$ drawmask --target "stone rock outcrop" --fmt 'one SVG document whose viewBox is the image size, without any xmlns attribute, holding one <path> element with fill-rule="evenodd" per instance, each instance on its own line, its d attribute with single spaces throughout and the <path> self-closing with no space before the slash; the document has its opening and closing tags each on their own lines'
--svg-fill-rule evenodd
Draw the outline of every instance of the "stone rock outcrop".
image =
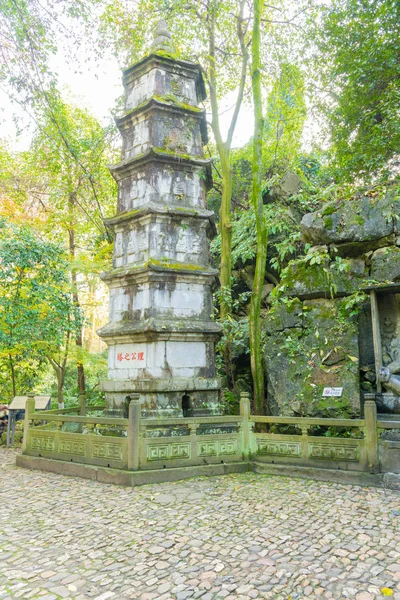
<svg viewBox="0 0 400 600">
<path fill-rule="evenodd" d="M 358 415 L 360 410 L 358 362 L 358 340 L 356 322 L 350 321 L 344 325 L 340 316 L 343 309 L 343 301 L 335 299 L 313 299 L 302 302 L 296 298 L 292 303 L 278 305 L 269 313 L 267 329 L 268 336 L 265 354 L 265 364 L 268 377 L 268 396 L 269 404 L 274 414 L 287 415 L 329 415 L 333 416 Z M 342 398 L 322 398 L 323 387 L 343 387 Z"/>
<path fill-rule="evenodd" d="M 392 193 L 381 198 L 365 197 L 349 201 L 332 202 L 325 205 L 321 210 L 306 214 L 303 218 L 300 226 L 304 241 L 317 245 L 334 244 L 338 247 L 346 242 L 348 251 L 351 251 L 351 244 L 359 244 L 354 251 L 359 254 L 364 251 L 368 251 L 374 244 L 377 249 L 380 245 L 389 245 L 387 241 L 394 243 L 393 237 L 398 233 L 399 227 L 397 219 L 400 215 L 400 203 Z"/>
<path fill-rule="evenodd" d="M 272 191 L 273 197 L 285 200 L 296 194 L 300 192 L 303 186 L 303 181 L 295 172 L 287 171 L 280 180 L 274 187 Z"/>
<path fill-rule="evenodd" d="M 390 289 L 394 282 L 400 282 L 400 199 L 391 191 L 382 197 L 373 192 L 352 200 L 327 203 L 319 210 L 305 215 L 300 223 L 303 241 L 313 245 L 304 257 L 291 261 L 283 273 L 280 285 L 281 302 L 277 302 L 267 317 L 267 339 L 265 360 L 268 376 L 268 399 L 274 413 L 309 414 L 327 410 L 328 406 L 322 396 L 322 387 L 343 387 L 343 397 L 329 400 L 336 406 L 336 415 L 344 414 L 359 415 L 361 410 L 360 391 L 373 393 L 376 383 L 369 297 L 358 309 L 358 321 L 354 319 L 355 309 L 345 298 L 373 284 L 388 284 L 388 296 L 379 296 L 384 365 L 400 356 L 400 295 Z"/>
<path fill-rule="evenodd" d="M 371 268 L 370 273 L 371 279 L 380 282 L 387 281 L 391 281 L 395 282 L 400 280 L 400 247 L 386 247 L 376 250 L 371 257 Z"/>
<path fill-rule="evenodd" d="M 350 294 L 363 285 L 368 277 L 368 272 L 364 259 L 345 259 L 338 264 L 331 260 L 329 255 L 324 255 L 321 259 L 320 264 L 316 263 L 312 264 L 306 258 L 290 262 L 285 273 L 282 284 L 286 295 L 303 299 L 308 298 L 329 298 L 333 296 L 342 296 Z"/>
</svg>

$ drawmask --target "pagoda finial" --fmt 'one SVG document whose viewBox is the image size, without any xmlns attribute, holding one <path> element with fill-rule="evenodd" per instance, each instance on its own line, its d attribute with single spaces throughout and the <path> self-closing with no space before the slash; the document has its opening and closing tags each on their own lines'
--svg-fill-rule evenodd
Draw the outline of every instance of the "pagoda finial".
<svg viewBox="0 0 400 600">
<path fill-rule="evenodd" d="M 175 53 L 175 50 L 171 42 L 171 35 L 164 20 L 160 20 L 157 24 L 154 34 L 154 40 L 152 44 L 152 49 L 156 51 L 161 50 L 172 53 Z"/>
</svg>

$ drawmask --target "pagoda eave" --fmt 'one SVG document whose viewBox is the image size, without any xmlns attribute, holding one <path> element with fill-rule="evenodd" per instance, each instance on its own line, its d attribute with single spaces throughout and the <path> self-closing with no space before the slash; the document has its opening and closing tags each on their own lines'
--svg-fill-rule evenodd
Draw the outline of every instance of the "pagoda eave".
<svg viewBox="0 0 400 600">
<path fill-rule="evenodd" d="M 143 205 L 138 209 L 119 214 L 113 217 L 104 220 L 105 224 L 110 228 L 121 223 L 135 219 L 137 220 L 150 214 L 154 214 L 163 215 L 203 219 L 208 220 L 214 223 L 214 212 L 203 208 L 193 209 L 189 207 L 174 207 L 150 202 L 149 204 Z"/>
<path fill-rule="evenodd" d="M 117 338 L 119 343 L 123 343 L 124 340 L 131 341 L 156 341 L 186 341 L 191 339 L 198 340 L 220 339 L 221 335 L 221 327 L 218 323 L 211 321 L 207 322 L 184 319 L 148 319 L 139 321 L 123 321 L 115 323 L 109 323 L 99 330 L 98 333 L 103 339 L 110 338 Z"/>
<path fill-rule="evenodd" d="M 123 82 L 125 86 L 128 83 L 130 79 L 138 77 L 155 65 L 168 66 L 171 70 L 182 69 L 190 71 L 195 75 L 197 96 L 199 101 L 203 101 L 206 99 L 207 95 L 201 68 L 199 65 L 191 61 L 183 60 L 165 52 L 152 52 L 136 63 L 123 71 Z"/>
<path fill-rule="evenodd" d="M 100 278 L 105 282 L 123 278 L 131 278 L 151 272 L 155 272 L 161 274 L 173 274 L 181 276 L 188 275 L 196 277 L 196 278 L 203 277 L 214 279 L 218 276 L 218 270 L 210 268 L 198 266 L 194 267 L 193 265 L 161 263 L 161 261 L 148 261 L 148 262 L 138 265 L 123 267 L 119 267 L 100 274 Z"/>
<path fill-rule="evenodd" d="M 142 113 L 154 107 L 158 107 L 162 109 L 170 110 L 174 112 L 183 112 L 200 119 L 204 118 L 206 114 L 206 111 L 195 106 L 184 104 L 173 98 L 163 97 L 152 97 L 145 101 L 141 104 L 131 109 L 121 116 L 115 118 L 115 122 L 118 128 L 123 127 L 131 121 L 132 117 L 135 117 L 138 113 Z"/>
<path fill-rule="evenodd" d="M 173 152 L 169 152 L 164 149 L 152 147 L 142 154 L 127 159 L 115 165 L 107 165 L 112 175 L 117 182 L 139 169 L 143 167 L 145 163 L 154 161 L 168 165 L 172 163 L 177 165 L 201 168 L 205 168 L 207 176 L 206 182 L 208 189 L 212 184 L 211 167 L 212 163 L 212 159 L 208 159 L 196 158 L 190 155 L 182 154 Z"/>
</svg>

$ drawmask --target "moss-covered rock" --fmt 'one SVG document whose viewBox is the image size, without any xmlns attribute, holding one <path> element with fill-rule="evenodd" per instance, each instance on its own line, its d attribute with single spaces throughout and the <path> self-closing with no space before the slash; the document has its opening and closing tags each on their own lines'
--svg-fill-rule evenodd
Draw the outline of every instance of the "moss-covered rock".
<svg viewBox="0 0 400 600">
<path fill-rule="evenodd" d="M 400 281 L 400 248 L 396 247 L 387 247 L 376 250 L 373 254 L 371 260 L 371 279 L 378 281 Z"/>
<path fill-rule="evenodd" d="M 298 299 L 294 299 L 285 303 L 282 302 L 275 305 L 268 313 L 266 319 L 266 330 L 268 334 L 290 328 L 301 327 L 303 326 L 303 303 Z"/>
<path fill-rule="evenodd" d="M 366 251 L 365 247 L 371 250 L 371 242 L 393 235 L 397 228 L 397 216 L 400 212 L 400 203 L 394 194 L 390 193 L 382 197 L 374 197 L 366 196 L 346 201 L 341 201 L 327 204 L 322 210 L 306 214 L 303 218 L 301 224 L 301 230 L 304 241 L 314 244 L 328 244 L 333 243 L 339 245 L 343 243 L 349 243 L 358 244 L 358 249 L 352 245 L 352 255 L 359 255 Z"/>
<path fill-rule="evenodd" d="M 361 259 L 352 259 L 332 260 L 326 255 L 321 258 L 320 262 L 314 262 L 307 257 L 290 262 L 283 275 L 280 287 L 286 296 L 297 297 L 301 299 L 312 298 L 326 298 L 344 295 L 350 295 L 361 287 L 368 275 L 366 268 L 365 261 Z"/>
<path fill-rule="evenodd" d="M 298 318 L 297 322 L 291 319 L 285 305 L 276 311 L 278 323 L 294 324 L 281 330 L 270 330 L 265 351 L 265 364 L 268 377 L 268 402 L 274 414 L 289 414 L 335 416 L 358 416 L 360 411 L 359 375 L 358 364 L 358 339 L 356 323 L 346 307 L 346 302 L 341 300 L 313 299 L 302 303 L 301 308 L 296 302 L 294 311 Z M 343 395 L 339 398 L 323 398 L 323 387 L 343 387 Z"/>
</svg>

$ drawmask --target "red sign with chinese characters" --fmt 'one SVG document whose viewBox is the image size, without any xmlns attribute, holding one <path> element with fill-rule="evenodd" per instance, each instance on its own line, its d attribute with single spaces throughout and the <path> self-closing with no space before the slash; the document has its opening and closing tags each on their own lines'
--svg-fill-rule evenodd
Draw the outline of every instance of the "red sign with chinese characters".
<svg viewBox="0 0 400 600">
<path fill-rule="evenodd" d="M 127 353 L 118 352 L 116 358 L 118 363 L 125 362 L 137 362 L 144 361 L 144 352 L 125 352 Z"/>
</svg>

